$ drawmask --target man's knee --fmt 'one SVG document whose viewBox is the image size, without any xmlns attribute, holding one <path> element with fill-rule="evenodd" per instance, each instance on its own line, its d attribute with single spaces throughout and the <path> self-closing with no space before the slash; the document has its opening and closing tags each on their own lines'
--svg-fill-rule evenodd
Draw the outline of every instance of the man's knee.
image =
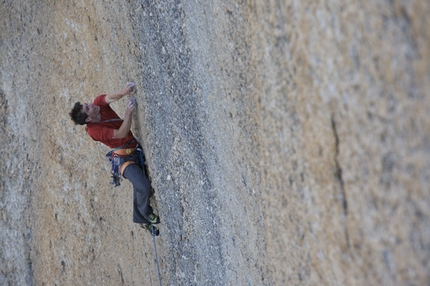
<svg viewBox="0 0 430 286">
<path fill-rule="evenodd" d="M 138 192 L 146 192 L 150 190 L 150 183 L 148 179 L 143 172 L 143 170 L 137 164 L 134 164 L 127 166 L 125 170 L 124 171 L 124 177 L 130 181 L 131 181 L 133 185 Z"/>
<path fill-rule="evenodd" d="M 137 164 L 129 164 L 123 171 L 123 177 L 131 181 L 141 176 L 142 170 Z"/>
</svg>

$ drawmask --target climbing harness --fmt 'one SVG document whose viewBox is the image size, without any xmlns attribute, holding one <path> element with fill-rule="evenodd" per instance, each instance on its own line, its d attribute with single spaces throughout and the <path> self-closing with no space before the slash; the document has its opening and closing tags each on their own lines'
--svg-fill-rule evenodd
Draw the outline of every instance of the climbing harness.
<svg viewBox="0 0 430 286">
<path fill-rule="evenodd" d="M 135 141 L 134 137 L 131 141 L 124 145 L 116 148 L 110 151 L 106 154 L 106 158 L 107 158 L 111 165 L 111 176 L 112 180 L 111 182 L 115 187 L 120 186 L 122 178 L 121 175 L 121 165 L 126 162 L 131 161 L 132 161 L 133 158 L 129 156 L 125 157 L 122 157 L 115 153 L 115 151 L 126 148 L 126 147 L 135 142 Z"/>
<path fill-rule="evenodd" d="M 151 226 L 151 234 L 153 238 L 154 248 L 155 255 L 155 259 L 157 267 L 158 273 L 159 285 L 162 286 L 161 281 L 160 269 L 159 268 L 158 257 L 156 248 L 155 235 L 156 237 L 155 232 L 155 228 L 152 224 Z"/>
</svg>

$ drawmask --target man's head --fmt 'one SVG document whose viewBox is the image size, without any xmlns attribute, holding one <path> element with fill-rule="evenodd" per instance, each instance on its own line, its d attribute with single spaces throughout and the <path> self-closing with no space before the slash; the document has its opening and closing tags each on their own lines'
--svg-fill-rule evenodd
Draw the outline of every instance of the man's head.
<svg viewBox="0 0 430 286">
<path fill-rule="evenodd" d="M 81 104 L 80 102 L 76 102 L 71 112 L 70 113 L 71 119 L 77 124 L 83 125 L 92 122 L 96 122 L 100 120 L 100 107 L 93 104 L 89 104 L 87 103 Z"/>
</svg>

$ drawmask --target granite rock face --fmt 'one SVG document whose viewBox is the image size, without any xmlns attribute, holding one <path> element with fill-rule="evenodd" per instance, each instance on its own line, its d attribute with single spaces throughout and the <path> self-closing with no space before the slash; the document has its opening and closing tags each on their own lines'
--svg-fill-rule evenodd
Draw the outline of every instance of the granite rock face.
<svg viewBox="0 0 430 286">
<path fill-rule="evenodd" d="M 430 29 L 430 4 L 426 1 L 379 1 L 365 4 L 354 1 L 176 1 L 5 1 L 0 4 L 0 77 L 1 149 L 0 240 L 1 246 L 0 285 L 158 285 L 152 237 L 131 221 L 132 189 L 128 180 L 116 188 L 109 184 L 109 167 L 103 156 L 109 149 L 91 140 L 82 126 L 74 126 L 68 114 L 75 101 L 90 102 L 96 95 L 121 89 L 127 81 L 136 81 L 138 108 L 134 115 L 133 130 L 145 149 L 149 173 L 156 193 L 152 201 L 162 220 L 161 235 L 156 241 L 163 285 L 426 285 L 430 283 Z M 127 99 L 112 104 L 122 117 Z"/>
</svg>

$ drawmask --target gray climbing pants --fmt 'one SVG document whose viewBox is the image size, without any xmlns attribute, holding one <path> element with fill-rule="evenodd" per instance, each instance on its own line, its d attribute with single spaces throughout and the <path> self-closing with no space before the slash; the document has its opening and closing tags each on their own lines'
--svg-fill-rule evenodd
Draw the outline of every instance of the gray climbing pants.
<svg viewBox="0 0 430 286">
<path fill-rule="evenodd" d="M 149 223 L 145 217 L 147 217 L 154 211 L 150 205 L 151 189 L 151 184 L 149 180 L 145 174 L 145 172 L 139 164 L 135 163 L 127 166 L 123 172 L 123 176 L 130 181 L 133 185 L 133 222 L 138 223 Z"/>
</svg>

